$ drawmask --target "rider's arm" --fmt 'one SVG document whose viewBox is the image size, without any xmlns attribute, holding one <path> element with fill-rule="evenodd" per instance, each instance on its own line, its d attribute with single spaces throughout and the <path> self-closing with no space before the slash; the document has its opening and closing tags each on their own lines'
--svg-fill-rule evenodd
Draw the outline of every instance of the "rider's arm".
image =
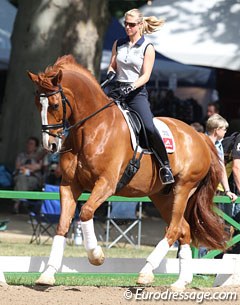
<svg viewBox="0 0 240 305">
<path fill-rule="evenodd" d="M 138 80 L 133 83 L 134 87 L 136 88 L 140 87 L 144 85 L 149 81 L 152 71 L 155 59 L 155 50 L 152 44 L 149 44 L 146 49 L 143 63 L 142 72 L 141 76 L 138 79 Z"/>
<path fill-rule="evenodd" d="M 115 41 L 112 48 L 112 53 L 109 68 L 108 66 L 108 70 L 107 74 L 111 71 L 116 72 L 117 65 L 116 62 L 116 47 L 117 41 Z"/>
</svg>

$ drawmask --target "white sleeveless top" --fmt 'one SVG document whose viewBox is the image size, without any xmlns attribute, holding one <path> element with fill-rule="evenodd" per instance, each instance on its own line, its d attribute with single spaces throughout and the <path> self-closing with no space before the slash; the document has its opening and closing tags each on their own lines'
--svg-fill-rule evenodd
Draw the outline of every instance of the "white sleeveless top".
<svg viewBox="0 0 240 305">
<path fill-rule="evenodd" d="M 129 41 L 129 37 L 124 38 L 117 41 L 117 48 L 116 52 L 117 52 L 116 58 L 117 66 L 117 72 L 116 70 L 117 75 L 116 80 L 120 82 L 125 82 L 130 83 L 134 82 L 138 79 L 142 72 L 142 68 L 146 47 L 151 43 L 143 36 L 130 48 Z"/>
</svg>

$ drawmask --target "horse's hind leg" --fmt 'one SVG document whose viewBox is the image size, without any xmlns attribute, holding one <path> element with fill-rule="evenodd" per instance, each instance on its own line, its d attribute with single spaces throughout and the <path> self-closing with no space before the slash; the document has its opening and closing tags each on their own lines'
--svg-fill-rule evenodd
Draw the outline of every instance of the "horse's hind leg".
<svg viewBox="0 0 240 305">
<path fill-rule="evenodd" d="M 157 195 L 151 196 L 152 201 L 154 202 L 164 220 L 169 224 L 170 224 L 164 237 L 158 244 L 152 252 L 148 257 L 145 265 L 140 272 L 139 277 L 137 281 L 138 284 L 150 284 L 154 279 L 153 270 L 157 268 L 167 253 L 170 247 L 175 241 L 179 239 L 181 244 L 180 255 L 181 259 L 180 260 L 180 266 L 181 268 L 179 280 L 171 286 L 174 287 L 183 289 L 187 283 L 190 283 L 192 279 L 192 273 L 186 271 L 186 262 L 190 258 L 191 252 L 189 244 L 190 244 L 190 230 L 188 225 L 183 216 L 188 198 L 190 192 L 187 192 L 185 187 L 185 192 L 181 193 L 181 191 L 174 197 L 173 193 L 166 196 L 161 196 Z"/>
<path fill-rule="evenodd" d="M 54 285 L 55 281 L 55 277 L 54 276 L 61 266 L 65 245 L 65 237 L 69 230 L 70 225 L 75 213 L 76 205 L 76 201 L 80 194 L 80 192 L 77 188 L 74 192 L 74 187 L 66 186 L 60 186 L 61 210 L 61 214 L 58 226 L 57 227 L 56 235 L 54 236 L 51 251 L 46 270 L 41 274 L 39 278 L 36 282 L 36 284 L 41 285 Z"/>
<path fill-rule="evenodd" d="M 170 247 L 169 243 L 166 237 L 164 237 L 157 245 L 150 255 L 147 257 L 145 266 L 141 269 L 137 282 L 137 284 L 143 285 L 147 285 L 151 284 L 154 280 L 154 277 L 153 270 L 157 268 L 167 253 Z M 171 212 L 174 198 L 172 193 L 171 192 L 168 196 L 164 196 L 154 195 L 149 198 L 152 200 L 159 211 L 162 217 L 166 222 L 166 223 L 170 223 L 171 217 Z"/>
<path fill-rule="evenodd" d="M 191 265 L 192 253 L 190 246 L 190 230 L 189 225 L 184 218 L 183 220 L 182 218 L 181 231 L 181 235 L 178 239 L 180 243 L 179 260 L 179 277 L 177 281 L 171 285 L 171 288 L 175 290 L 183 290 L 187 284 L 189 284 L 192 282 L 193 276 L 191 269 Z"/>
</svg>

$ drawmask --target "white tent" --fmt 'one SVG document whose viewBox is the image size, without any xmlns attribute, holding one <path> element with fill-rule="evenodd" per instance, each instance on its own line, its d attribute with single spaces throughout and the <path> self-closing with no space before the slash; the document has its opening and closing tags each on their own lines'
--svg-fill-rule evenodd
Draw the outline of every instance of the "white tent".
<svg viewBox="0 0 240 305">
<path fill-rule="evenodd" d="M 10 55 L 11 45 L 10 39 L 16 14 L 16 8 L 6 0 L 0 0 L 0 69 L 7 69 Z"/>
<path fill-rule="evenodd" d="M 144 16 L 152 16 L 163 17 L 166 22 L 161 30 L 149 36 L 158 52 L 181 63 L 219 68 L 223 68 L 231 70 L 240 71 L 240 1 L 236 0 L 210 0 L 206 1 L 200 0 L 153 0 L 151 5 L 145 5 L 140 8 Z"/>
<path fill-rule="evenodd" d="M 158 53 L 156 53 L 156 58 L 153 69 L 152 74 L 152 80 L 165 82 L 169 80 L 169 78 L 175 75 L 179 83 L 184 83 L 190 85 L 208 86 L 212 87 L 212 69 L 204 67 L 200 67 L 182 64 L 178 62 L 173 61 L 165 57 Z M 121 23 L 116 19 L 114 18 L 109 26 L 105 36 L 104 43 L 102 58 L 101 63 L 101 70 L 103 74 L 105 74 L 110 62 L 112 46 L 115 40 L 125 36 L 126 33 Z M 150 40 L 152 35 L 147 35 Z"/>
<path fill-rule="evenodd" d="M 181 64 L 181 63 L 171 61 L 158 58 L 156 58 L 152 72 L 151 79 L 157 81 L 168 81 L 171 76 L 176 75 L 177 81 L 181 83 L 185 83 L 189 85 L 207 86 L 211 87 L 213 80 L 210 78 L 214 77 L 211 75 L 212 70 L 207 68 Z M 105 75 L 110 62 L 111 55 L 111 51 L 107 50 L 103 50 L 102 58 L 101 63 L 101 72 Z"/>
</svg>

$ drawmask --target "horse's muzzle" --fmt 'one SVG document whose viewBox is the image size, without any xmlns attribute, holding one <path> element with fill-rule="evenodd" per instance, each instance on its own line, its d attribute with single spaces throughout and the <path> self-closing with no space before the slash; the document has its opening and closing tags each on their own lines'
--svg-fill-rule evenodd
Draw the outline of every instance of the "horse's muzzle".
<svg viewBox="0 0 240 305">
<path fill-rule="evenodd" d="M 48 151 L 52 153 L 60 152 L 60 151 L 62 147 L 62 138 L 60 137 L 52 137 L 45 133 L 43 133 L 43 147 Z"/>
</svg>

